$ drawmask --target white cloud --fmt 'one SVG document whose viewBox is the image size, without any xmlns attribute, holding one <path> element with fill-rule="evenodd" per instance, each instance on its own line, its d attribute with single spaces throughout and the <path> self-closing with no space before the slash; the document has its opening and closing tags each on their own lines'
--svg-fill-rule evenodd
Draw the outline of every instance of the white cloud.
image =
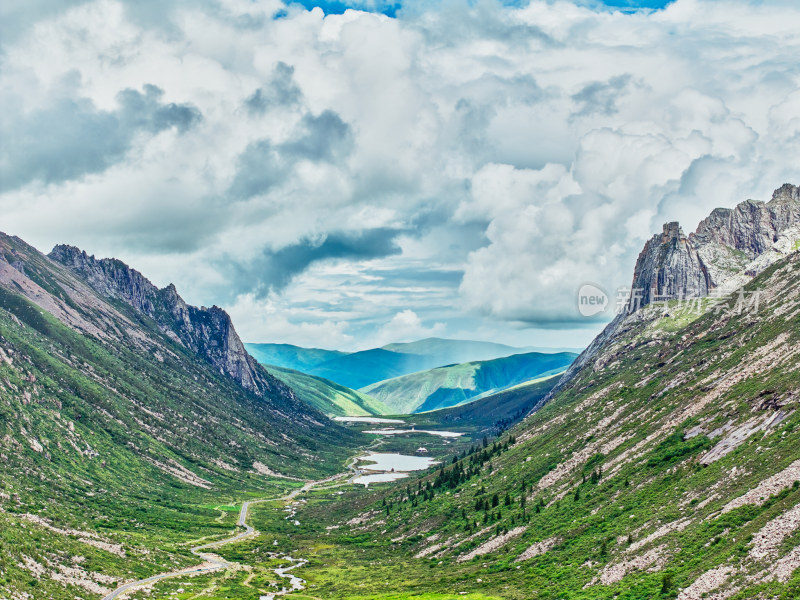
<svg viewBox="0 0 800 600">
<path fill-rule="evenodd" d="M 445 335 L 446 327 L 445 323 L 435 323 L 429 327 L 425 326 L 418 315 L 410 309 L 406 309 L 395 314 L 390 321 L 379 329 L 373 343 L 376 348 L 392 342 L 406 342 L 431 337 L 440 337 Z"/>
<path fill-rule="evenodd" d="M 235 303 L 227 308 L 235 324 L 240 337 L 249 342 L 257 342 L 288 343 L 308 347 L 331 349 L 349 349 L 353 347 L 355 339 L 346 332 L 348 325 L 346 321 L 329 319 L 316 322 L 292 319 L 293 314 L 284 312 L 271 301 L 259 301 L 249 294 L 240 295 Z"/>
<path fill-rule="evenodd" d="M 119 92 L 152 84 L 165 91 L 158 102 L 196 107 L 202 116 L 184 131 L 138 127 L 84 173 L 46 181 L 18 172 L 0 197 L 4 228 L 46 250 L 56 242 L 70 242 L 102 255 L 119 255 L 163 283 L 174 281 L 194 303 L 226 303 L 252 339 L 353 346 L 375 338 L 408 332 L 484 330 L 492 318 L 506 334 L 511 326 L 581 327 L 574 304 L 576 288 L 588 280 L 610 288 L 628 283 L 640 246 L 665 220 L 681 220 L 688 231 L 715 206 L 730 206 L 747 197 L 764 198 L 784 181 L 800 182 L 795 156 L 800 155 L 800 9 L 794 2 L 678 0 L 663 11 L 627 14 L 593 10 L 562 0 L 509 8 L 492 2 L 446 4 L 446 10 L 415 2 L 397 19 L 355 11 L 329 16 L 291 4 L 281 18 L 272 18 L 284 6 L 276 1 L 138 3 L 98 0 L 48 12 L 42 3 L 36 24 L 4 42 L 0 68 L 0 135 L 15 132 L 32 114 L 77 101 L 105 116 L 121 112 Z M 2 145 L 0 164 L 12 164 L 13 144 Z M 276 271 L 290 284 L 267 293 Z"/>
</svg>

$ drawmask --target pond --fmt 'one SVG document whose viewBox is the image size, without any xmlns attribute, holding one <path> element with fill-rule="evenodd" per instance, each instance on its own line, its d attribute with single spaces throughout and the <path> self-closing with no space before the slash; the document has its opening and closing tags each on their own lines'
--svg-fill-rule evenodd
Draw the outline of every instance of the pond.
<svg viewBox="0 0 800 600">
<path fill-rule="evenodd" d="M 438 430 L 427 430 L 405 429 L 395 429 L 383 428 L 385 429 L 365 430 L 363 433 L 369 434 L 392 435 L 415 433 L 419 433 L 433 435 L 448 438 L 458 437 L 464 435 L 464 433 Z"/>
<path fill-rule="evenodd" d="M 398 472 L 392 473 L 377 473 L 366 475 L 361 475 L 353 479 L 352 482 L 356 484 L 361 484 L 368 488 L 370 483 L 378 483 L 395 481 L 404 478 L 408 477 L 408 473 Z"/>
<path fill-rule="evenodd" d="M 365 423 L 374 424 L 404 424 L 404 421 L 396 419 L 391 419 L 366 416 L 338 416 L 333 418 L 334 421 L 341 422 Z"/>
<path fill-rule="evenodd" d="M 367 487 L 372 483 L 389 482 L 408 477 L 408 472 L 426 469 L 432 465 L 439 463 L 435 459 L 428 457 L 414 456 L 391 453 L 371 453 L 359 458 L 358 470 L 366 473 L 360 474 L 351 481 L 356 484 L 361 484 Z"/>
<path fill-rule="evenodd" d="M 372 453 L 360 458 L 360 461 L 368 464 L 359 464 L 358 469 L 369 471 L 396 472 L 405 472 L 423 470 L 438 462 L 434 459 L 430 457 L 405 455 L 393 453 Z"/>
</svg>

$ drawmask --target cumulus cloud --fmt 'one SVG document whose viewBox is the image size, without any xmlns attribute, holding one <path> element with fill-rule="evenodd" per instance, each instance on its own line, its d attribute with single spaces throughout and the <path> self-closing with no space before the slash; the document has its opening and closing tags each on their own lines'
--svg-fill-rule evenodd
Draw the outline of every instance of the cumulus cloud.
<svg viewBox="0 0 800 600">
<path fill-rule="evenodd" d="M 273 74 L 267 86 L 257 88 L 245 101 L 245 105 L 250 113 L 256 115 L 264 115 L 268 110 L 280 107 L 298 105 L 302 98 L 302 91 L 293 79 L 294 67 L 283 62 L 278 62 L 274 69 Z"/>
<path fill-rule="evenodd" d="M 609 289 L 629 283 L 633 263 L 644 241 L 666 220 L 680 220 L 688 231 L 715 206 L 730 206 L 747 197 L 764 198 L 785 181 L 799 182 L 800 115 L 800 8 L 786 0 L 676 0 L 663 10 L 615 12 L 592 1 L 404 3 L 396 13 L 389 3 L 366 1 L 361 6 L 377 11 L 330 14 L 277 0 L 132 3 L 113 0 L 55 3 L 39 1 L 1 10 L 19 27 L 3 40 L 0 70 L 0 203 L 6 228 L 47 250 L 56 242 L 73 242 L 99 255 L 116 255 L 140 267 L 162 284 L 174 280 L 192 302 L 236 306 L 238 320 L 249 310 L 247 340 L 324 336 L 332 342 L 352 345 L 393 332 L 392 321 L 424 335 L 442 324 L 449 333 L 473 330 L 518 343 L 525 330 L 532 346 L 588 330 L 575 308 L 575 294 L 582 283 L 593 282 Z"/>
<path fill-rule="evenodd" d="M 435 323 L 430 326 L 425 326 L 419 316 L 413 310 L 407 309 L 395 314 L 390 321 L 379 329 L 375 338 L 374 346 L 379 347 L 394 342 L 407 342 L 425 338 L 445 335 L 446 327 L 445 323 Z"/>
<path fill-rule="evenodd" d="M 340 161 L 348 155 L 352 146 L 350 127 L 333 111 L 327 110 L 319 115 L 305 114 L 300 121 L 295 135 L 285 142 L 277 144 L 268 139 L 261 139 L 251 143 L 237 159 L 237 171 L 229 191 L 231 198 L 246 198 L 267 193 L 295 175 L 292 170 L 299 161 L 325 162 L 334 163 Z"/>
<path fill-rule="evenodd" d="M 154 135 L 173 127 L 179 132 L 184 132 L 201 119 L 201 113 L 191 104 L 162 103 L 163 90 L 153 85 L 145 84 L 143 93 L 133 89 L 122 90 L 117 96 L 118 109 L 111 111 L 98 110 L 89 98 L 60 98 L 48 107 L 22 115 L 5 113 L 0 119 L 0 134 L 4 141 L 0 154 L 0 193 L 34 181 L 50 184 L 76 179 L 88 174 L 97 173 L 124 159 L 137 134 L 144 133 Z"/>
<path fill-rule="evenodd" d="M 596 113 L 607 115 L 612 115 L 618 111 L 617 100 L 623 90 L 631 83 L 631 75 L 625 74 L 612 77 L 607 82 L 592 82 L 587 84 L 578 92 L 571 97 L 580 107 L 575 116 L 584 116 Z"/>
</svg>

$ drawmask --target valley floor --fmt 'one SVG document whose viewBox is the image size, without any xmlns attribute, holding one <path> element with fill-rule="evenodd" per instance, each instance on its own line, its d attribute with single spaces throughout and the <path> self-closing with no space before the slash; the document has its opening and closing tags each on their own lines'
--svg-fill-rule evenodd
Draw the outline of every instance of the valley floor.
<svg viewBox="0 0 800 600">
<path fill-rule="evenodd" d="M 225 599 L 266 600 L 290 594 L 292 598 L 315 598 L 318 584 L 305 582 L 306 573 L 320 564 L 322 550 L 341 550 L 332 564 L 338 568 L 347 568 L 341 561 L 347 554 L 345 548 L 319 542 L 340 527 L 327 525 L 333 515 L 374 496 L 374 491 L 355 482 L 365 473 L 357 462 L 378 448 L 381 452 L 412 454 L 424 444 L 433 454 L 441 459 L 453 449 L 460 451 L 473 441 L 467 431 L 464 438 L 441 437 L 422 432 L 402 435 L 378 436 L 349 460 L 345 470 L 336 475 L 319 480 L 293 483 L 294 489 L 276 497 L 250 500 L 243 503 L 238 513 L 228 509 L 214 519 L 216 524 L 227 523 L 240 529 L 225 538 L 209 542 L 205 539 L 184 543 L 201 562 L 126 583 L 102 598 L 108 600 L 159 598 L 221 600 Z M 469 600 L 488 598 L 482 595 L 461 595 Z M 363 430 L 375 425 L 360 422 L 356 427 Z M 307 512 L 310 505 L 314 507 L 314 515 Z M 363 564 L 365 557 L 358 556 L 358 562 Z"/>
</svg>

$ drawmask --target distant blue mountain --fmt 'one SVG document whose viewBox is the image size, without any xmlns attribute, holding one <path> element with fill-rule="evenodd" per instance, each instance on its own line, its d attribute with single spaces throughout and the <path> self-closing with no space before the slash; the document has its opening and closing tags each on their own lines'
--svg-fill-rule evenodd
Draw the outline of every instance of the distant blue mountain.
<svg viewBox="0 0 800 600">
<path fill-rule="evenodd" d="M 460 363 L 490 360 L 533 351 L 556 352 L 574 349 L 521 348 L 490 342 L 436 338 L 429 338 L 412 342 L 389 344 L 383 347 L 350 353 L 312 348 L 304 348 L 287 344 L 246 344 L 247 349 L 260 363 L 291 369 L 327 379 L 353 389 L 359 389 L 376 382 L 438 367 Z"/>
</svg>

